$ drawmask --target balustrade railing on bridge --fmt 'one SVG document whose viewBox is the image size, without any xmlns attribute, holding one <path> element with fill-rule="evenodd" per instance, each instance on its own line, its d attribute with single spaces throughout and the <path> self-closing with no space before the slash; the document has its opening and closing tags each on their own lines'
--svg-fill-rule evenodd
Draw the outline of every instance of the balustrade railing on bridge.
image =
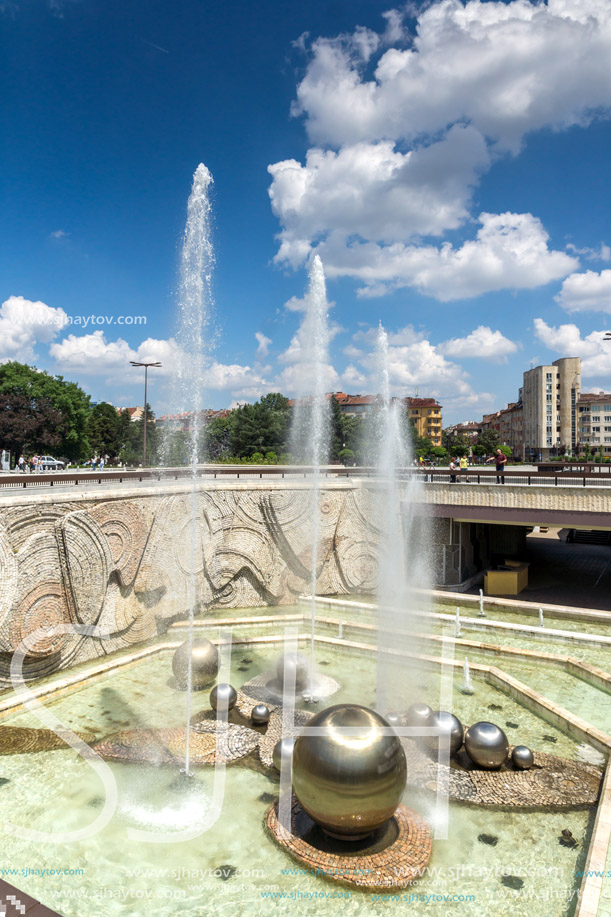
<svg viewBox="0 0 611 917">
<path fill-rule="evenodd" d="M 446 483 L 455 486 L 471 484 L 504 486 L 521 485 L 611 487 L 611 465 L 565 465 L 560 463 L 556 466 L 549 464 L 535 468 L 515 466 L 507 468 L 504 474 L 504 484 L 497 484 L 497 472 L 493 466 L 472 466 L 467 470 L 452 472 L 446 467 L 438 468 L 407 467 L 399 470 L 399 477 L 406 479 L 415 475 L 422 476 L 425 484 Z M 193 476 L 191 467 L 170 468 L 119 469 L 109 468 L 102 471 L 65 471 L 49 473 L 26 473 L 15 472 L 0 474 L 0 491 L 18 488 L 66 486 L 78 486 L 86 484 L 115 484 L 185 480 Z M 247 480 L 263 479 L 288 480 L 307 479 L 313 475 L 311 466 L 286 465 L 282 466 L 252 465 L 199 465 L 196 475 L 203 480 L 220 480 L 224 479 Z M 374 466 L 344 467 L 340 465 L 329 465 L 321 469 L 321 474 L 327 478 L 376 477 L 378 473 Z"/>
</svg>

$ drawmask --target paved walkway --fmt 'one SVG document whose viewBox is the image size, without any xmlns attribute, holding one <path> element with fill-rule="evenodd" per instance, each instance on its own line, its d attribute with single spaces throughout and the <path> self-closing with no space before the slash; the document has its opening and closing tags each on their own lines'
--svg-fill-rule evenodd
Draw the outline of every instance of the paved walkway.
<svg viewBox="0 0 611 917">
<path fill-rule="evenodd" d="M 530 562 L 528 587 L 517 597 L 527 601 L 584 607 L 611 611 L 611 546 L 590 544 L 568 544 L 558 540 L 558 529 L 550 529 L 548 533 L 532 533 L 526 538 L 527 550 L 525 559 Z M 472 593 L 479 593 L 478 587 L 468 591 Z"/>
</svg>

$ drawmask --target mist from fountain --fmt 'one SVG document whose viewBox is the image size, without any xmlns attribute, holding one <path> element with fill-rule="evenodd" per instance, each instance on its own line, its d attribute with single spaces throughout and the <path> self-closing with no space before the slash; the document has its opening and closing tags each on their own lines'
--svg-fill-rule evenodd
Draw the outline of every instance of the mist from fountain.
<svg viewBox="0 0 611 917">
<path fill-rule="evenodd" d="M 189 437 L 189 462 L 191 469 L 191 486 L 189 528 L 188 648 L 189 665 L 187 683 L 187 704 L 186 717 L 187 731 L 184 772 L 189 776 L 191 703 L 193 690 L 191 658 L 193 646 L 193 624 L 197 603 L 197 570 L 201 560 L 197 555 L 200 544 L 197 481 L 198 460 L 203 438 L 201 419 L 205 389 L 205 375 L 211 347 L 210 325 L 213 307 L 212 276 L 215 261 L 211 235 L 211 212 L 210 189 L 214 179 L 207 167 L 201 162 L 195 171 L 187 208 L 187 217 L 182 246 L 178 300 L 178 317 L 176 339 L 179 349 L 178 363 L 174 377 L 175 401 L 191 414 Z"/>
<path fill-rule="evenodd" d="M 330 412 L 327 396 L 329 357 L 329 340 L 328 307 L 324 270 L 320 257 L 315 255 L 309 273 L 309 285 L 305 300 L 305 312 L 297 337 L 299 348 L 299 358 L 296 365 L 295 390 L 296 399 L 292 419 L 290 438 L 290 450 L 294 457 L 311 467 L 310 507 L 311 521 L 310 539 L 311 543 L 310 558 L 310 636 L 309 699 L 315 701 L 315 662 L 314 658 L 315 598 L 318 573 L 320 532 L 319 517 L 321 466 L 328 463 L 330 443 Z"/>
<path fill-rule="evenodd" d="M 391 710 L 406 709 L 415 699 L 416 683 L 400 654 L 412 651 L 411 638 L 414 626 L 411 610 L 424 610 L 428 600 L 422 590 L 429 588 L 430 580 L 425 521 L 415 513 L 418 505 L 422 503 L 421 482 L 412 465 L 413 458 L 405 404 L 391 395 L 390 363 L 387 333 L 380 324 L 376 344 L 376 362 L 379 403 L 372 417 L 370 434 L 377 445 L 375 498 L 378 524 L 380 530 L 378 554 L 378 653 L 376 695 L 376 709 L 383 715 Z"/>
</svg>

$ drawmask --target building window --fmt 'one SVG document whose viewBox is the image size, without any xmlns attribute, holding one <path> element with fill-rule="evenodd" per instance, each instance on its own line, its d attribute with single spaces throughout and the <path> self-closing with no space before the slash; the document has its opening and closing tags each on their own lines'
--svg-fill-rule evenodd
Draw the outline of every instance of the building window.
<svg viewBox="0 0 611 917">
<path fill-rule="evenodd" d="M 593 433 L 598 433 L 600 432 L 600 426 L 594 426 L 591 428 Z"/>
<path fill-rule="evenodd" d="M 551 373 L 546 373 L 546 381 L 551 381 L 552 379 L 552 373 L 550 372 Z"/>
<path fill-rule="evenodd" d="M 600 416 L 592 416 L 592 422 L 600 422 Z"/>
</svg>

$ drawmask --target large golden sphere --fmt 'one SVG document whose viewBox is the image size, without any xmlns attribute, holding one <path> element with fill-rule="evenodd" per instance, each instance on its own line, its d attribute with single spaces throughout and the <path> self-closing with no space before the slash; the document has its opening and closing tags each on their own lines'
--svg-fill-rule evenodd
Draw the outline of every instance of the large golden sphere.
<svg viewBox="0 0 611 917">
<path fill-rule="evenodd" d="M 193 640 L 191 656 L 192 662 L 192 689 L 198 690 L 208 687 L 217 678 L 220 665 L 220 660 L 217 648 L 207 639 Z M 173 672 L 177 682 L 181 688 L 186 688 L 188 683 L 189 653 L 189 645 L 187 640 L 175 651 L 172 662 Z"/>
<path fill-rule="evenodd" d="M 293 755 L 293 789 L 302 807 L 323 830 L 332 836 L 347 840 L 356 840 L 366 836 L 382 826 L 394 813 L 399 803 L 407 781 L 406 759 L 400 740 L 395 734 L 385 736 L 381 730 L 389 725 L 380 714 L 363 706 L 352 704 L 338 704 L 321 711 L 308 722 L 307 727 L 319 727 L 322 733 L 316 735 L 300 735 L 295 744 Z M 358 731 L 352 735 L 341 735 L 341 727 L 356 727 Z"/>
</svg>

